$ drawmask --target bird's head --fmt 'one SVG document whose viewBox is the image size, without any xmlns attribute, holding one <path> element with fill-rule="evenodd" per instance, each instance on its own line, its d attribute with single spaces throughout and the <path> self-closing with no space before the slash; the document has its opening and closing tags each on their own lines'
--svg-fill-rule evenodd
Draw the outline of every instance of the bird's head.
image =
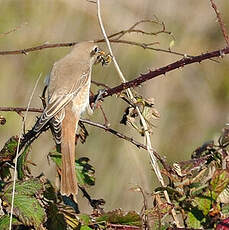
<svg viewBox="0 0 229 230">
<path fill-rule="evenodd" d="M 112 59 L 111 56 L 112 55 L 107 54 L 102 50 L 98 47 L 98 45 L 91 41 L 87 41 L 85 42 L 81 42 L 75 45 L 73 50 L 72 51 L 72 56 L 76 57 L 78 59 L 86 61 L 86 60 L 90 60 L 91 65 L 101 63 L 102 65 L 106 65 L 110 63 Z"/>
<path fill-rule="evenodd" d="M 96 64 L 101 63 L 103 65 L 108 65 L 112 60 L 112 58 L 110 54 L 107 54 L 96 45 L 95 45 L 91 51 L 90 54 L 94 61 L 93 63 Z"/>
</svg>

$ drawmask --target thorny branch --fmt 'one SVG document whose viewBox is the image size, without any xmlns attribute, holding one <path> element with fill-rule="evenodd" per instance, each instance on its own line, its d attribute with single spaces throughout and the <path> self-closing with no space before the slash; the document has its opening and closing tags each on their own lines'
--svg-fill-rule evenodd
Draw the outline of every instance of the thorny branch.
<svg viewBox="0 0 229 230">
<path fill-rule="evenodd" d="M 181 59 L 166 66 L 157 69 L 153 71 L 150 70 L 148 73 L 142 74 L 138 77 L 130 81 L 121 84 L 115 87 L 108 89 L 106 89 L 102 95 L 103 98 L 117 94 L 128 88 L 139 86 L 141 84 L 146 81 L 157 77 L 161 75 L 164 75 L 169 72 L 176 69 L 182 68 L 187 65 L 194 63 L 201 63 L 202 61 L 210 59 L 210 58 L 221 57 L 223 58 L 225 55 L 229 53 L 229 47 L 226 47 L 226 48 L 205 53 L 197 56 L 189 57 L 185 57 Z M 89 98 L 92 100 L 93 102 L 93 98 Z"/>
<path fill-rule="evenodd" d="M 210 0 L 212 7 L 214 10 L 216 14 L 218 21 L 219 25 L 225 40 L 227 44 L 228 47 L 229 45 L 229 37 L 227 31 L 225 27 L 225 25 L 221 17 L 221 15 L 218 9 L 217 8 L 216 3 L 215 5 L 214 0 Z"/>
<path fill-rule="evenodd" d="M 169 72 L 176 69 L 182 68 L 187 65 L 194 63 L 201 63 L 202 61 L 217 57 L 222 57 L 222 58 L 227 54 L 229 53 L 229 47 L 228 47 L 221 49 L 210 52 L 204 53 L 200 55 L 196 56 L 189 57 L 183 56 L 185 57 L 181 59 L 166 66 L 157 69 L 153 71 L 149 71 L 148 73 L 142 74 L 138 77 L 130 81 L 121 84 L 117 86 L 112 88 L 108 88 L 104 86 L 106 89 L 103 94 L 102 93 L 103 98 L 117 94 L 128 88 L 139 86 L 141 84 L 146 81 L 157 77 L 161 75 L 164 75 Z M 65 43 L 61 43 L 63 44 L 59 44 L 59 47 L 64 46 L 67 44 Z M 93 101 L 96 96 L 95 94 L 95 97 L 91 97 L 90 100 Z M 69 47 L 70 46 L 74 43 L 69 43 Z M 53 47 L 56 44 L 52 44 Z M 22 51 L 16 51 L 20 53 Z M 19 113 L 20 111 L 20 107 L 18 111 Z M 40 112 L 38 111 L 32 111 L 35 112 Z M 0 50 L 0 54 L 1 56 L 1 52 Z"/>
</svg>

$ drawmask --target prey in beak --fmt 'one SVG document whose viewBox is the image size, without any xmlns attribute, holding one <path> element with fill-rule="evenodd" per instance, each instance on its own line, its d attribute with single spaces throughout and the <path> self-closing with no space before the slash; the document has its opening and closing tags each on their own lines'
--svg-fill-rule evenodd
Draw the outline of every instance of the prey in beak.
<svg viewBox="0 0 229 230">
<path fill-rule="evenodd" d="M 101 50 L 98 51 L 99 56 L 98 54 L 95 64 L 100 63 L 102 64 L 102 66 L 110 64 L 112 60 L 112 58 L 110 54 L 105 54 L 105 52 Z"/>
</svg>

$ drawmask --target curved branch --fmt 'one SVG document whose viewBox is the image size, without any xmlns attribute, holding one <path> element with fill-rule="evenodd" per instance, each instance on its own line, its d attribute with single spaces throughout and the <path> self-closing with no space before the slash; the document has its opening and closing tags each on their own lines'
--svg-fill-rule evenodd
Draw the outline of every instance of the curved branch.
<svg viewBox="0 0 229 230">
<path fill-rule="evenodd" d="M 225 40 L 227 44 L 228 47 L 229 45 L 229 37 L 224 23 L 221 17 L 221 15 L 218 9 L 217 8 L 217 7 L 213 0 L 210 0 L 212 7 L 214 10 L 216 14 L 220 28 Z"/>
<path fill-rule="evenodd" d="M 152 79 L 161 75 L 164 75 L 169 72 L 176 69 L 182 68 L 187 65 L 194 63 L 200 63 L 205 60 L 216 57 L 223 57 L 227 54 L 229 53 L 229 47 L 226 48 L 206 53 L 197 56 L 189 57 L 185 57 L 181 59 L 166 66 L 157 69 L 153 71 L 150 70 L 148 73 L 142 74 L 138 77 L 133 80 L 121 84 L 115 87 L 108 89 L 104 90 L 104 92 L 102 95 L 103 98 L 117 94 L 126 89 L 137 86 L 148 80 Z M 89 99 L 92 101 L 95 99 L 93 97 Z"/>
</svg>

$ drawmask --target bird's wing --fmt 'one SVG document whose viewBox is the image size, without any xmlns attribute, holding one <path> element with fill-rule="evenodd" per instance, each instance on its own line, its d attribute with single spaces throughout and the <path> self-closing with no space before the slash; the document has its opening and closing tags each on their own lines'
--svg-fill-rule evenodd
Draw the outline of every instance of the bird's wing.
<svg viewBox="0 0 229 230">
<path fill-rule="evenodd" d="M 71 102 L 73 98 L 77 95 L 82 88 L 87 82 L 90 76 L 90 71 L 86 71 L 79 77 L 78 81 L 75 82 L 72 87 L 63 91 L 64 87 L 54 91 L 50 97 L 49 100 L 47 107 L 46 107 L 41 116 L 36 123 L 33 130 L 37 132 L 41 130 L 42 127 L 51 119 L 58 113 L 67 105 Z"/>
</svg>

